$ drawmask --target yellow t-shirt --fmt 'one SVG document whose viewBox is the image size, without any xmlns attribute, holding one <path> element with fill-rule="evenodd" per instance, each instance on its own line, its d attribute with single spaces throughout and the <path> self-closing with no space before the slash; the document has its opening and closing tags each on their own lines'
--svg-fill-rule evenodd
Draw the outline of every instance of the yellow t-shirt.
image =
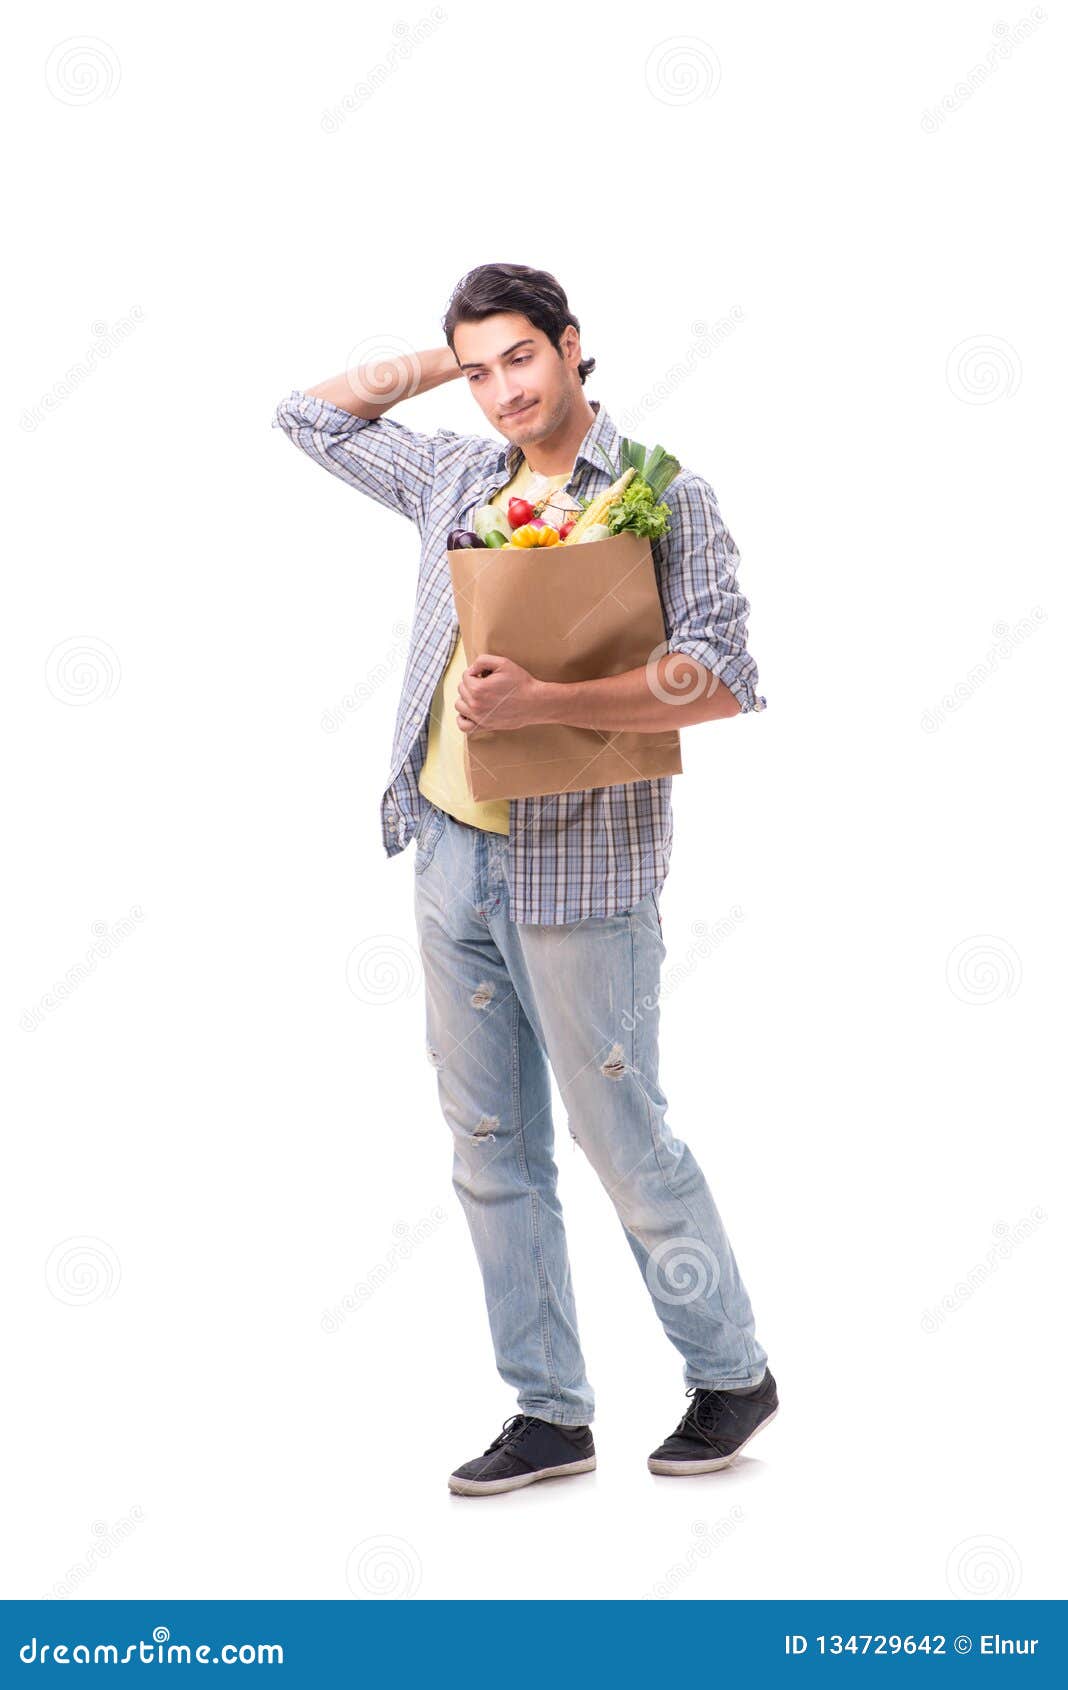
<svg viewBox="0 0 1068 1690">
<path fill-rule="evenodd" d="M 458 628 L 453 651 L 431 702 L 427 755 L 417 783 L 423 796 L 458 819 L 479 828 L 505 834 L 509 832 L 510 800 L 476 801 L 471 794 L 466 774 L 464 736 L 456 717 L 456 703 L 460 681 L 469 663 Z M 512 480 L 489 501 L 502 511 L 501 532 L 511 532 L 506 518 L 509 499 L 522 495 L 536 501 L 561 488 L 570 478 L 571 472 L 545 477 L 532 472 L 524 457 Z M 577 504 L 568 496 L 560 502 L 569 509 Z M 551 517 L 556 520 L 555 504 Z"/>
</svg>

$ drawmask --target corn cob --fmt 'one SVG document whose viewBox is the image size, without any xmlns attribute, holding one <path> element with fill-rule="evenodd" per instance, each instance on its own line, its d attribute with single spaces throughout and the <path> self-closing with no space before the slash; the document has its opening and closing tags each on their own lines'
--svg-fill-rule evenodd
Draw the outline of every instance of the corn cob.
<svg viewBox="0 0 1068 1690">
<path fill-rule="evenodd" d="M 594 524 L 603 521 L 609 508 L 617 502 L 637 472 L 634 467 L 630 467 L 613 485 L 600 494 L 596 495 L 577 520 L 563 544 L 568 545 L 581 541 L 584 532 Z"/>
</svg>

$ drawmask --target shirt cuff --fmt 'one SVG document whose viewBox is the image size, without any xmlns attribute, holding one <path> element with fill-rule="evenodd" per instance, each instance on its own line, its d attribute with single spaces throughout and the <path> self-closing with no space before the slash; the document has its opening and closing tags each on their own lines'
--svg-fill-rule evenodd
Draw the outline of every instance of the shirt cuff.
<svg viewBox="0 0 1068 1690">
<path fill-rule="evenodd" d="M 327 431 L 337 432 L 362 428 L 375 419 L 359 417 L 327 400 L 309 395 L 299 390 L 293 390 L 278 404 L 271 426 L 289 428 L 296 422 L 302 425 L 311 425 Z"/>
</svg>

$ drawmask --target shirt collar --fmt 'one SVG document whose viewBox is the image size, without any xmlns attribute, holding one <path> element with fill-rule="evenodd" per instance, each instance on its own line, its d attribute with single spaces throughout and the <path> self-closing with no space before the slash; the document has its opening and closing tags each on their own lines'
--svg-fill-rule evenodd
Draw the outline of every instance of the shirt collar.
<svg viewBox="0 0 1068 1690">
<path fill-rule="evenodd" d="M 583 460 L 606 474 L 607 468 L 598 446 L 604 449 L 613 463 L 618 463 L 621 440 L 609 415 L 600 401 L 589 401 L 596 414 L 576 453 L 575 465 Z M 509 480 L 516 473 L 523 456 L 522 446 L 510 444 L 499 452 L 497 462 L 497 473 L 507 470 Z"/>
</svg>

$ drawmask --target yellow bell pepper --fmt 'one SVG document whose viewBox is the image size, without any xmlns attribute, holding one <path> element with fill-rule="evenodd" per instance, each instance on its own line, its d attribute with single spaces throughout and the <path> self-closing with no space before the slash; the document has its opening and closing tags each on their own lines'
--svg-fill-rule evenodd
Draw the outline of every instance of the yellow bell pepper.
<svg viewBox="0 0 1068 1690">
<path fill-rule="evenodd" d="M 541 527 L 536 527 L 530 522 L 513 531 L 511 538 L 510 545 L 524 548 L 542 546 L 548 546 L 560 543 L 559 532 L 548 523 Z"/>
</svg>

